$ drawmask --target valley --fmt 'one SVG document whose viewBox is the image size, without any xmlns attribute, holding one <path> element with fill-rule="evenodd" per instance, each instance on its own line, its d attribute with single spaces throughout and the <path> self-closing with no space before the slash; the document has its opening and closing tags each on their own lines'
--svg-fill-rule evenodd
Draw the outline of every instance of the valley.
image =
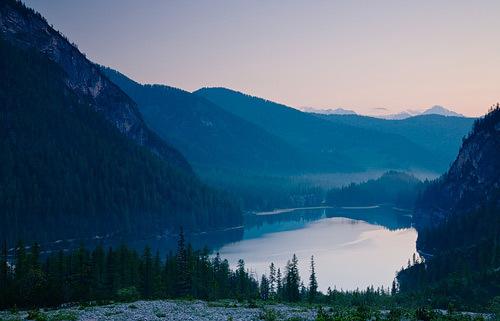
<svg viewBox="0 0 500 321">
<path fill-rule="evenodd" d="M 367 100 L 368 87 L 342 92 L 368 104 L 360 107 L 367 115 L 345 108 L 308 108 L 292 103 L 311 88 L 280 90 L 277 82 L 270 96 L 257 95 L 261 81 L 230 89 L 236 81 L 217 81 L 203 73 L 210 64 L 196 70 L 207 78 L 180 89 L 171 85 L 172 75 L 161 67 L 172 62 L 166 58 L 152 67 L 163 70 L 163 77 L 138 77 L 149 61 L 122 50 L 118 60 L 102 58 L 95 50 L 88 55 L 33 7 L 44 5 L 11 0 L 0 0 L 0 320 L 291 320 L 384 320 L 463 321 L 499 319 L 500 308 L 500 104 L 493 104 L 485 114 L 459 112 L 437 105 L 418 113 L 405 106 L 404 112 L 389 114 L 390 106 L 377 108 L 378 93 Z M 157 54 L 169 54 L 203 42 L 199 38 L 172 39 L 178 28 L 165 29 L 161 36 L 151 27 L 151 44 L 168 42 L 169 50 Z M 111 24 L 129 10 L 118 11 L 101 32 L 126 29 L 134 24 Z M 174 75 L 181 81 L 193 76 L 192 70 Z M 328 88 L 323 94 L 338 98 L 337 88 Z M 82 42 L 88 46 L 97 35 L 87 34 Z M 195 20 L 176 21 L 181 25 L 197 25 Z M 56 12 L 77 3 L 50 7 Z M 396 86 L 391 98 L 405 91 Z M 313 102 L 323 96 L 305 97 Z"/>
</svg>

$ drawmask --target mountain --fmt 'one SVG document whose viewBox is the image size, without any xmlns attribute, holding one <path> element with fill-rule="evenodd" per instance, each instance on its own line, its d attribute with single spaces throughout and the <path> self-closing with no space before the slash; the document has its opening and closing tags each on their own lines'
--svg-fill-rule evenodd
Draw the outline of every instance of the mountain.
<svg viewBox="0 0 500 321">
<path fill-rule="evenodd" d="M 304 111 L 304 112 L 313 113 L 323 114 L 328 115 L 355 115 L 356 113 L 355 111 L 341 108 L 331 109 L 318 109 L 309 107 L 305 107 L 300 109 Z"/>
<path fill-rule="evenodd" d="M 399 272 L 397 276 L 400 292 L 422 302 L 436 306 L 451 303 L 466 309 L 484 309 L 494 305 L 500 292 L 500 199 L 500 115 L 500 106 L 496 105 L 485 117 L 478 119 L 469 135 L 465 138 L 455 161 L 444 175 L 426 187 L 416 204 L 414 218 L 418 232 L 417 248 L 425 258 L 424 262 L 415 261 L 406 268 Z"/>
<path fill-rule="evenodd" d="M 122 133 L 139 144 L 144 146 L 164 159 L 185 169 L 189 169 L 189 165 L 183 157 L 177 151 L 166 144 L 147 128 L 138 111 L 134 102 L 115 85 L 111 82 L 100 72 L 99 67 L 87 59 L 78 49 L 76 45 L 72 44 L 61 34 L 49 26 L 45 19 L 39 14 L 30 9 L 25 7 L 13 0 L 1 1 L 0 14 L 0 33 L 4 39 L 20 48 L 33 49 L 43 54 L 58 65 L 64 72 L 65 81 L 80 101 L 85 101 L 95 110 L 100 113 Z"/>
<path fill-rule="evenodd" d="M 284 105 L 223 88 L 204 88 L 195 92 L 196 95 L 203 97 L 237 116 L 263 128 L 270 133 L 278 137 L 310 158 L 310 168 L 315 171 L 352 171 L 379 168 L 414 168 L 434 170 L 442 168 L 442 162 L 426 156 L 431 152 L 427 149 L 418 145 L 399 135 L 381 132 L 377 130 L 357 127 L 344 124 L 336 124 Z"/>
<path fill-rule="evenodd" d="M 198 169 L 243 169 L 247 171 L 270 172 L 297 171 L 301 156 L 286 143 L 261 128 L 230 113 L 211 102 L 201 97 L 177 88 L 161 85 L 142 85 L 109 68 L 101 68 L 107 77 L 117 85 L 137 103 L 140 111 L 148 125 L 162 138 L 169 142 L 186 156 L 191 164 Z"/>
<path fill-rule="evenodd" d="M 48 25 L 42 17 L 16 1 L 2 1 L 0 5 L 0 102 L 0 189 L 0 236 L 10 242 L 19 240 L 44 242 L 67 238 L 84 238 L 122 233 L 162 233 L 183 226 L 187 229 L 206 230 L 240 225 L 242 217 L 239 208 L 224 195 L 209 188 L 195 176 L 181 154 L 153 134 L 144 123 L 134 102 L 100 72 L 99 68 L 89 61 Z"/>
<path fill-rule="evenodd" d="M 500 166 L 498 162 L 500 158 L 500 110 L 496 107 L 484 117 L 476 120 L 471 132 L 464 140 L 457 157 L 447 172 L 432 184 L 421 198 L 418 204 L 418 211 L 416 216 L 417 224 L 421 226 L 437 225 L 452 215 L 471 212 L 488 203 L 498 202 L 498 192 L 500 188 Z"/>
<path fill-rule="evenodd" d="M 400 113 L 381 116 L 377 116 L 377 118 L 387 119 L 392 120 L 400 120 L 416 116 L 423 115 L 437 115 L 449 117 L 466 117 L 463 115 L 455 112 L 445 108 L 442 106 L 436 105 L 432 107 L 423 111 L 413 110 L 406 110 Z"/>
<path fill-rule="evenodd" d="M 402 136 L 428 150 L 434 159 L 440 164 L 436 171 L 443 172 L 448 169 L 449 165 L 455 158 L 461 145 L 462 139 L 469 132 L 472 127 L 474 120 L 473 118 L 457 117 L 447 117 L 436 115 L 424 115 L 411 117 L 400 120 L 389 120 L 372 117 L 355 115 L 330 115 L 314 114 L 315 116 L 332 122 L 336 124 L 342 124 L 369 129 Z"/>
<path fill-rule="evenodd" d="M 438 115 L 450 117 L 464 117 L 464 115 L 460 114 L 450 110 L 438 105 L 436 105 L 428 109 L 421 113 L 423 115 Z"/>
<path fill-rule="evenodd" d="M 404 111 L 399 113 L 386 115 L 378 116 L 374 116 L 381 119 L 396 120 L 400 120 L 416 116 L 420 114 L 421 113 L 417 111 L 413 111 L 407 110 L 409 111 Z"/>
</svg>

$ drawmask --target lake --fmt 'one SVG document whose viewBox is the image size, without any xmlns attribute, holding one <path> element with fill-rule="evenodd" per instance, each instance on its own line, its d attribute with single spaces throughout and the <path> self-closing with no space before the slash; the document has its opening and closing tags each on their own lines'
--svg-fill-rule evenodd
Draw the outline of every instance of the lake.
<svg viewBox="0 0 500 321">
<path fill-rule="evenodd" d="M 214 232 L 187 234 L 186 239 L 196 248 L 208 247 L 228 260 L 234 269 L 239 258 L 245 260 L 246 266 L 259 280 L 263 273 L 268 274 L 268 266 L 272 262 L 282 270 L 294 253 L 298 256 L 300 272 L 303 281 L 307 285 L 309 274 L 310 259 L 313 254 L 320 291 L 326 291 L 328 287 L 346 290 L 364 289 L 369 285 L 389 287 L 396 273 L 416 251 L 417 232 L 412 227 L 409 212 L 386 206 L 347 208 L 280 209 L 268 212 L 246 214 L 244 227 L 228 229 Z M 44 255 L 60 249 L 76 249 L 81 243 L 92 249 L 99 244 L 116 248 L 124 243 L 141 252 L 147 245 L 164 257 L 168 252 L 176 250 L 178 235 L 168 234 L 137 238 L 124 237 L 104 239 L 96 238 L 81 240 L 65 240 L 42 245 Z"/>
<path fill-rule="evenodd" d="M 263 273 L 268 274 L 270 261 L 282 269 L 295 252 L 299 260 L 299 267 L 302 279 L 307 286 L 310 270 L 310 259 L 313 254 L 320 291 L 326 291 L 328 287 L 347 290 L 364 289 L 372 284 L 375 288 L 383 285 L 386 288 L 390 286 L 397 270 L 406 265 L 408 260 L 416 251 L 417 232 L 411 226 L 411 219 L 404 211 L 396 210 L 389 206 L 369 208 L 333 209 L 334 208 L 296 210 L 247 216 L 245 229 L 241 240 L 224 245 L 218 251 L 234 267 L 238 259 L 243 258 L 247 268 L 259 278 Z"/>
</svg>

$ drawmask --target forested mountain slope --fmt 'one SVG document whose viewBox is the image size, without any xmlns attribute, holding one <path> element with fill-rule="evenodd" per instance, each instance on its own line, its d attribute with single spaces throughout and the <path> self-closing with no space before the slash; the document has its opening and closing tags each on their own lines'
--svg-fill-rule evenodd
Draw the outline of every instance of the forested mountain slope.
<svg viewBox="0 0 500 321">
<path fill-rule="evenodd" d="M 122 91 L 101 73 L 99 67 L 87 59 L 78 49 L 76 45 L 72 44 L 62 35 L 51 27 L 41 15 L 26 7 L 21 3 L 14 0 L 5 0 L 0 2 L 0 32 L 3 38 L 17 47 L 24 48 L 30 48 L 45 55 L 48 59 L 56 63 L 64 72 L 62 76 L 66 85 L 71 89 L 78 101 L 87 103 L 96 111 L 100 113 L 122 133 L 140 145 L 144 146 L 169 162 L 188 170 L 189 165 L 179 152 L 168 145 L 148 129 L 141 117 L 134 102 Z"/>
<path fill-rule="evenodd" d="M 471 130 L 474 120 L 473 118 L 444 116 L 432 114 L 416 116 L 398 120 L 398 119 L 391 120 L 357 115 L 336 115 L 314 114 L 317 117 L 328 120 L 334 123 L 347 125 L 369 129 L 376 130 L 387 133 L 400 135 L 430 151 L 432 156 L 430 156 L 438 161 L 439 168 L 437 168 L 437 172 L 441 173 L 447 170 L 452 162 L 455 158 L 462 142 L 462 138 Z"/>
<path fill-rule="evenodd" d="M 42 242 L 66 238 L 93 237 L 116 233 L 160 233 L 183 226 L 188 229 L 208 230 L 241 224 L 241 212 L 229 199 L 201 183 L 178 152 L 161 141 L 144 125 L 132 101 L 95 69 L 99 83 L 117 94 L 109 97 L 111 105 L 97 96 L 81 94 L 92 91 L 93 82 L 82 81 L 77 88 L 65 68 L 52 59 L 51 48 L 45 50 L 22 44 L 36 42 L 31 33 L 17 33 L 18 41 L 6 36 L 3 26 L 0 41 L 0 160 L 0 238 L 5 239 L 11 244 L 19 239 Z M 16 28 L 20 25 L 38 25 L 42 19 L 18 3 L 8 1 L 1 4 L 2 26 L 13 17 L 28 17 L 28 20 L 16 20 Z M 65 57 L 66 51 L 58 52 L 59 60 L 75 61 L 75 57 Z M 88 70 L 80 65 L 76 75 L 82 76 Z M 51 33 L 46 25 L 42 34 Z"/>
<path fill-rule="evenodd" d="M 283 105 L 223 88 L 203 88 L 194 93 L 205 98 L 236 115 L 263 128 L 309 156 L 311 162 L 310 167 L 316 171 L 350 171 L 380 168 L 406 168 L 435 170 L 440 166 L 438 161 L 429 156 L 429 150 L 399 135 L 339 123 L 335 124 L 331 122 Z"/>
<path fill-rule="evenodd" d="M 138 104 L 139 109 L 148 125 L 160 136 L 182 152 L 192 165 L 200 169 L 236 169 L 247 172 L 252 171 L 261 173 L 268 172 L 289 172 L 299 170 L 303 160 L 302 156 L 285 142 L 267 132 L 263 129 L 228 112 L 206 99 L 180 89 L 162 85 L 142 85 L 111 69 L 102 67 L 103 72 Z"/>
<path fill-rule="evenodd" d="M 377 179 L 369 180 L 365 182 L 357 184 L 353 183 L 347 186 L 330 190 L 326 196 L 326 202 L 333 206 L 370 206 L 382 204 L 391 204 L 400 208 L 407 209 L 412 209 L 415 203 L 415 199 L 422 188 L 424 184 L 417 178 L 409 174 L 402 172 L 390 171 L 385 173 Z"/>
<path fill-rule="evenodd" d="M 496 106 L 490 113 L 476 121 L 471 132 L 464 140 L 458 155 L 448 171 L 431 185 L 419 200 L 417 206 L 416 221 L 419 226 L 434 226 L 445 220 L 451 215 L 469 213 L 487 204 L 494 205 L 499 202 L 498 193 L 500 186 L 500 110 Z"/>
<path fill-rule="evenodd" d="M 414 217 L 418 231 L 417 249 L 427 258 L 424 263 L 417 263 L 398 273 L 401 292 L 440 305 L 451 302 L 457 305 L 476 309 L 486 307 L 493 304 L 500 291 L 500 161 L 500 109 L 498 105 L 484 117 L 477 120 L 471 132 L 464 141 L 456 159 L 447 173 L 427 187 L 417 202 Z"/>
</svg>

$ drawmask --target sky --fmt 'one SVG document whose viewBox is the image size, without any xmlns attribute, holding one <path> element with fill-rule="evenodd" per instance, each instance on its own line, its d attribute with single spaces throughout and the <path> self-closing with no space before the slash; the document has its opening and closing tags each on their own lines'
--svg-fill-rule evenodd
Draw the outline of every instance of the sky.
<svg viewBox="0 0 500 321">
<path fill-rule="evenodd" d="M 437 104 L 469 116 L 479 116 L 500 99 L 500 0 L 375 1 L 367 0 L 326 1 L 240 0 L 141 0 L 27 0 L 26 4 L 43 14 L 51 24 L 75 43 L 92 61 L 115 68 L 140 83 L 160 83 L 192 91 L 202 87 L 222 86 L 296 107 L 311 107 L 323 109 L 340 107 L 371 115 L 395 113 L 406 109 L 421 110 Z"/>
</svg>

